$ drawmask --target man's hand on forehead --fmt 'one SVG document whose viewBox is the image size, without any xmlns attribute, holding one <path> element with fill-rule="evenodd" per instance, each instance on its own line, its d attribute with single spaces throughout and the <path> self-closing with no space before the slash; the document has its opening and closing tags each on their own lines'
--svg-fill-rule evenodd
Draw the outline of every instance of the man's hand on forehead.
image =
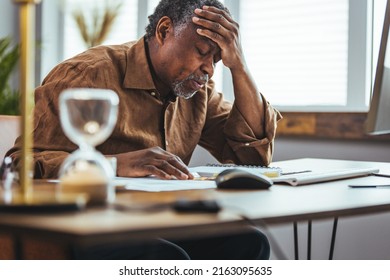
<svg viewBox="0 0 390 280">
<path fill-rule="evenodd" d="M 202 9 L 198 8 L 194 11 L 196 16 L 193 17 L 193 23 L 200 27 L 196 30 L 198 34 L 207 38 L 216 43 L 221 50 L 221 57 L 225 66 L 231 68 L 242 65 L 243 59 L 240 42 L 239 41 L 239 34 L 238 25 L 227 12 L 218 8 L 211 6 L 203 6 Z"/>
<path fill-rule="evenodd" d="M 193 17 L 193 22 L 198 25 L 202 27 L 201 30 L 212 32 L 214 34 L 208 33 L 216 39 L 220 36 L 223 36 L 226 31 L 231 30 L 232 26 L 231 25 L 235 23 L 228 13 L 223 10 L 217 8 L 212 6 L 203 6 L 201 10 L 200 8 L 195 9 L 195 14 L 198 16 Z"/>
</svg>

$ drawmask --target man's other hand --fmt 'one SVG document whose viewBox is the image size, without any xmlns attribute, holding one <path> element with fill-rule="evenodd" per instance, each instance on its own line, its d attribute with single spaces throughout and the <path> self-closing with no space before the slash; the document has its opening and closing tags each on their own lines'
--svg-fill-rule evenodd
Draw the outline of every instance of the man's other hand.
<svg viewBox="0 0 390 280">
<path fill-rule="evenodd" d="M 117 175 L 123 177 L 144 177 L 152 175 L 162 179 L 180 179 L 182 180 L 193 179 L 193 175 L 189 171 L 187 167 L 178 156 L 168 152 L 159 147 L 150 148 L 116 155 L 117 161 Z"/>
</svg>

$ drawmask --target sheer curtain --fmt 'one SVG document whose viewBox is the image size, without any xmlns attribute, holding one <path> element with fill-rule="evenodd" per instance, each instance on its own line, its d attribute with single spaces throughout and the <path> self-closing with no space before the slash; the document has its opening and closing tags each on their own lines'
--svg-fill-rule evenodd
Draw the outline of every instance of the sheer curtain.
<svg viewBox="0 0 390 280">
<path fill-rule="evenodd" d="M 261 90 L 274 105 L 305 105 L 346 105 L 347 95 L 348 49 L 348 24 L 349 0 L 344 0 L 240 0 L 240 25 L 242 37 L 242 42 L 246 55 L 247 62 Z"/>
</svg>

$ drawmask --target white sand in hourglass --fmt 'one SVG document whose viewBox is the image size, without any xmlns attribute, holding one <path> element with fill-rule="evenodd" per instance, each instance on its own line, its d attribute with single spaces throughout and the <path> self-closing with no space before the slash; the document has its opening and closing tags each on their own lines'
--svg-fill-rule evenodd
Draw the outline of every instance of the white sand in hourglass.
<svg viewBox="0 0 390 280">
<path fill-rule="evenodd" d="M 107 198 L 109 190 L 107 186 L 109 184 L 109 180 L 105 174 L 101 172 L 101 169 L 94 165 L 92 165 L 85 161 L 79 161 L 74 167 L 61 177 L 60 184 L 62 193 L 83 193 L 88 196 L 89 204 L 102 204 L 106 203 Z"/>
</svg>

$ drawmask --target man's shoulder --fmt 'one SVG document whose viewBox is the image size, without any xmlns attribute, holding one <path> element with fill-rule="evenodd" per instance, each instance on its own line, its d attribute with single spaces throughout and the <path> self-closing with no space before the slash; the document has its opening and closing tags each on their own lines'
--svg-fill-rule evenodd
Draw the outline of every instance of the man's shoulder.
<svg viewBox="0 0 390 280">
<path fill-rule="evenodd" d="M 87 67 L 102 66 L 110 67 L 110 65 L 116 67 L 122 64 L 122 63 L 126 63 L 126 59 L 127 53 L 136 42 L 128 42 L 123 44 L 117 45 L 103 45 L 94 47 L 87 50 L 69 59 L 65 60 L 62 64 L 76 67 L 81 70 Z"/>
<path fill-rule="evenodd" d="M 126 74 L 129 61 L 129 56 L 135 52 L 134 48 L 138 54 L 141 46 L 143 50 L 143 45 L 141 39 L 137 41 L 132 41 L 116 45 L 103 45 L 94 47 L 74 56 L 74 57 L 67 59 L 55 66 L 45 78 L 43 83 L 56 80 L 64 80 L 64 73 L 66 73 L 66 79 L 69 81 L 81 77 L 90 78 L 94 80 L 98 77 L 113 80 L 123 80 Z"/>
<path fill-rule="evenodd" d="M 130 41 L 122 44 L 108 45 L 101 45 L 94 47 L 93 47 L 78 55 L 75 57 L 85 54 L 93 53 L 92 54 L 100 53 L 104 54 L 107 53 L 115 55 L 124 55 L 138 42 L 136 41 Z"/>
</svg>

